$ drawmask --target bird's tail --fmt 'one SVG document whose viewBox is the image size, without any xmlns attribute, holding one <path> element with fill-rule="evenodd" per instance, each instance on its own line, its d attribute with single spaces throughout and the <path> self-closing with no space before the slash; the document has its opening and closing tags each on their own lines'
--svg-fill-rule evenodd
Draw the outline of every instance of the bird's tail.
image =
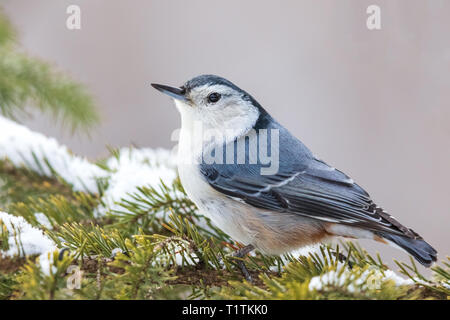
<svg viewBox="0 0 450 320">
<path fill-rule="evenodd" d="M 431 266 L 433 262 L 437 261 L 437 251 L 430 245 L 422 239 L 414 239 L 403 236 L 380 232 L 378 235 L 387 240 L 398 246 L 410 254 L 419 262 L 423 265 L 427 267 Z"/>
</svg>

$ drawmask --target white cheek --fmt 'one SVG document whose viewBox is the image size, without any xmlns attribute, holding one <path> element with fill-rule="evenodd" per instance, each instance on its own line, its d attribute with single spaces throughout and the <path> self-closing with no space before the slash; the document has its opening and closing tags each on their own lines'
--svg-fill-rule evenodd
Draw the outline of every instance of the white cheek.
<svg viewBox="0 0 450 320">
<path fill-rule="evenodd" d="M 226 104 L 191 106 L 182 101 L 176 100 L 175 103 L 181 115 L 182 123 L 179 145 L 179 160 L 185 158 L 197 158 L 205 147 L 211 147 L 215 145 L 221 145 L 225 142 L 229 142 L 246 133 L 254 126 L 259 116 L 259 111 L 250 102 L 238 100 L 234 101 L 230 104 L 230 101 Z"/>
<path fill-rule="evenodd" d="M 231 141 L 251 129 L 256 122 L 259 116 L 259 111 L 254 107 L 242 103 L 233 104 L 224 106 L 218 106 L 218 108 L 210 109 L 206 112 L 203 112 L 203 122 L 212 129 L 218 130 L 223 134 L 227 141 Z"/>
</svg>

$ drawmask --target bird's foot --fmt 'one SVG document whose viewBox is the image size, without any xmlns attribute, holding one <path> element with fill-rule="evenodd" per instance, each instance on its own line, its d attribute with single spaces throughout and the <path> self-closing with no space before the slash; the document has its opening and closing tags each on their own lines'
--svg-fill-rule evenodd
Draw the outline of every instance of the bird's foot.
<svg viewBox="0 0 450 320">
<path fill-rule="evenodd" d="M 255 249 L 253 245 L 246 245 L 248 246 L 243 247 L 240 249 L 235 251 L 235 252 L 231 255 L 235 257 L 242 258 L 249 253 Z"/>
<path fill-rule="evenodd" d="M 232 254 L 232 256 L 238 258 L 238 259 L 237 263 L 239 268 L 240 268 L 243 275 L 247 281 L 252 282 L 252 278 L 245 264 L 241 259 L 242 259 L 249 253 L 253 250 L 255 249 L 253 245 L 248 245 L 236 251 Z"/>
<path fill-rule="evenodd" d="M 248 270 L 243 261 L 238 261 L 238 265 L 241 270 L 242 273 L 244 277 L 248 282 L 252 283 L 253 281 L 252 277 Z"/>
</svg>

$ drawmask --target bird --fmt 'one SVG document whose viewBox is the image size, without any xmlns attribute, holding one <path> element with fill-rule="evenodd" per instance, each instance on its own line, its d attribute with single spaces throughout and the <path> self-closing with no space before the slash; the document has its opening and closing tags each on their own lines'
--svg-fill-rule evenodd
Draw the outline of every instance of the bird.
<svg viewBox="0 0 450 320">
<path fill-rule="evenodd" d="M 265 254 L 278 255 L 306 246 L 323 242 L 338 237 L 353 239 L 370 239 L 402 249 L 427 268 L 437 260 L 437 251 L 416 232 L 402 224 L 373 201 L 368 193 L 348 176 L 317 157 L 305 145 L 278 122 L 248 93 L 226 79 L 215 75 L 200 75 L 189 80 L 180 87 L 151 83 L 154 88 L 172 98 L 181 116 L 181 124 L 177 158 L 180 181 L 188 196 L 195 204 L 201 213 L 210 219 L 217 227 L 244 246 L 235 252 L 234 256 L 241 258 L 255 249 Z M 271 155 L 276 162 L 271 169 L 266 159 L 259 159 L 263 148 L 271 149 Z M 241 260 L 239 265 L 246 278 L 252 279 Z"/>
</svg>

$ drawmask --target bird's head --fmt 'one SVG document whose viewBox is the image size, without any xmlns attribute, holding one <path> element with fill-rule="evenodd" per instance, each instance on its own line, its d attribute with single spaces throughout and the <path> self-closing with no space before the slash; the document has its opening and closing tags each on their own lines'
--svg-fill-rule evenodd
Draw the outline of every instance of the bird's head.
<svg viewBox="0 0 450 320">
<path fill-rule="evenodd" d="M 221 130 L 230 129 L 240 131 L 249 129 L 254 125 L 258 118 L 262 109 L 256 101 L 247 93 L 226 79 L 213 75 L 201 75 L 190 80 L 180 87 L 174 87 L 158 84 L 151 84 L 154 88 L 168 95 L 174 99 L 176 105 L 182 116 L 182 121 L 200 121 L 204 126 Z"/>
</svg>

